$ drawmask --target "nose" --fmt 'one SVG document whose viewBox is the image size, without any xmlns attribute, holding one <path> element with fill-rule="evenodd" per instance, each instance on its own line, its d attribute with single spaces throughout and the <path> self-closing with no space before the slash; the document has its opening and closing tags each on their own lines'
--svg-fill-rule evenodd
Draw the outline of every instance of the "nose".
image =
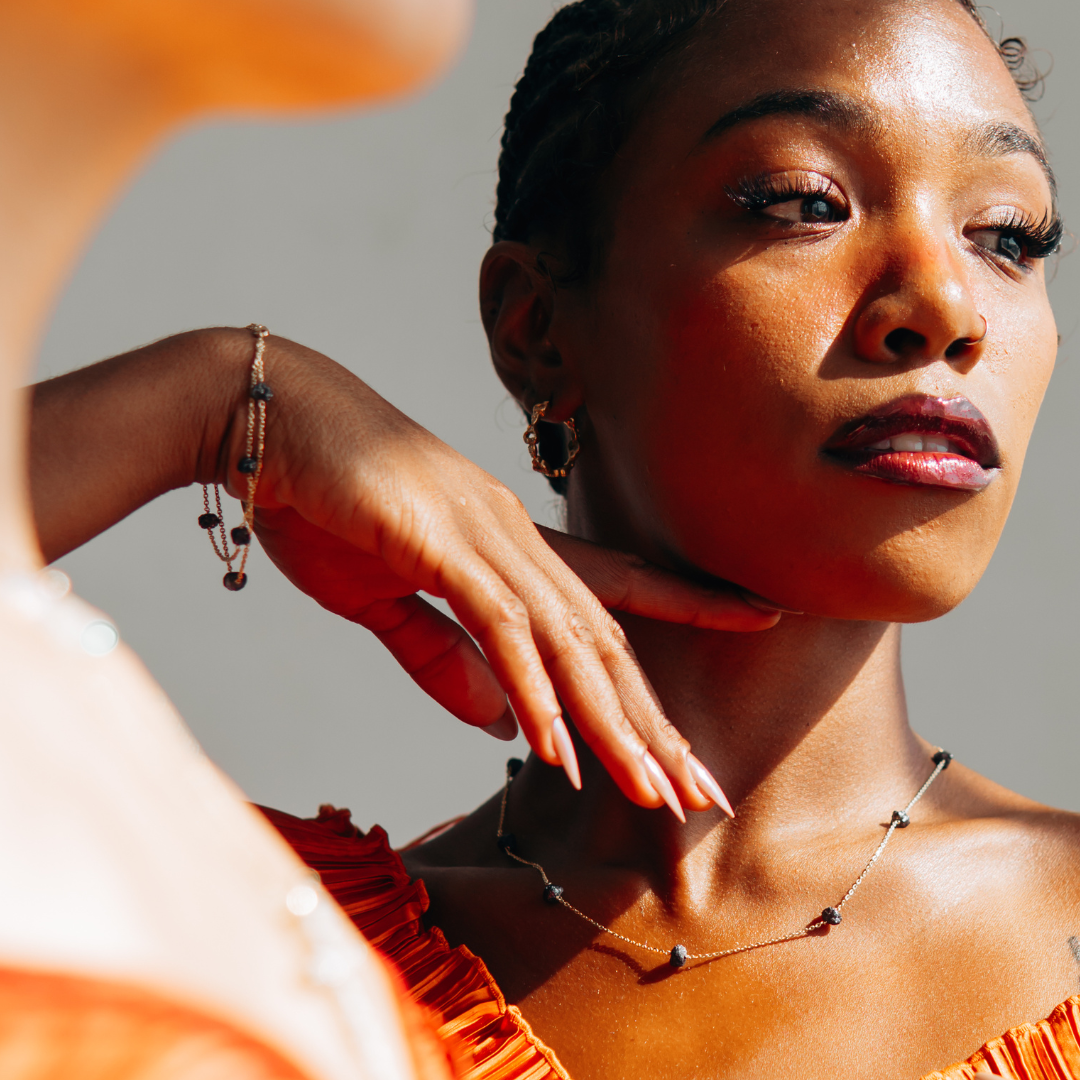
<svg viewBox="0 0 1080 1080">
<path fill-rule="evenodd" d="M 900 265 L 891 267 L 877 283 L 876 293 L 859 314 L 855 324 L 855 349 L 861 359 L 878 363 L 923 363 L 943 360 L 962 373 L 974 367 L 983 355 L 988 328 L 986 319 L 978 312 L 961 267 L 950 257 L 951 253 L 935 245 L 934 250 L 917 253 Z"/>
</svg>

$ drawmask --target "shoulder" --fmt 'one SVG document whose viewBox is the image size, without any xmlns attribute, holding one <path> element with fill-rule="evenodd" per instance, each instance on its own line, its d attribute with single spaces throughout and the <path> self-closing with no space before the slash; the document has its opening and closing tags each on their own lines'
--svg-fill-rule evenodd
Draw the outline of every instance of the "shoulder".
<svg viewBox="0 0 1080 1080">
<path fill-rule="evenodd" d="M 957 763 L 948 770 L 949 783 L 941 785 L 938 793 L 944 831 L 951 842 L 960 845 L 983 858 L 991 858 L 999 870 L 1017 873 L 1043 887 L 1051 886 L 1080 903 L 1080 814 L 1048 806 L 1011 791 Z"/>
<path fill-rule="evenodd" d="M 948 913 L 945 922 L 954 934 L 967 934 L 988 969 L 997 958 L 1002 979 L 1055 987 L 1047 993 L 1058 1001 L 1075 992 L 1080 969 L 1080 815 L 1038 803 L 1004 788 L 960 765 L 952 766 L 938 794 L 936 819 L 926 833 L 927 844 L 919 859 L 925 873 L 919 875 L 935 911 Z"/>
</svg>

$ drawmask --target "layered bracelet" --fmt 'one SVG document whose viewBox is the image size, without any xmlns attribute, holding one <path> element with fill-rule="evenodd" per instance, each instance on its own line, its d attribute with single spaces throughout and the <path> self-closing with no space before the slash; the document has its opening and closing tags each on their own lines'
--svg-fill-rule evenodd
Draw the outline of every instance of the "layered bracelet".
<svg viewBox="0 0 1080 1080">
<path fill-rule="evenodd" d="M 243 589 L 247 581 L 246 568 L 254 526 L 255 494 L 263 466 L 267 403 L 273 398 L 273 392 L 264 380 L 264 352 L 269 330 L 260 324 L 251 324 L 246 328 L 255 336 L 255 348 L 249 376 L 247 422 L 244 455 L 237 463 L 237 470 L 247 476 L 247 496 L 242 502 L 243 523 L 226 533 L 219 483 L 213 483 L 215 510 L 211 509 L 208 485 L 203 485 L 204 513 L 198 517 L 199 527 L 205 529 L 215 553 L 228 569 L 223 579 L 224 588 L 234 592 Z M 238 569 L 233 568 L 238 559 Z"/>
</svg>

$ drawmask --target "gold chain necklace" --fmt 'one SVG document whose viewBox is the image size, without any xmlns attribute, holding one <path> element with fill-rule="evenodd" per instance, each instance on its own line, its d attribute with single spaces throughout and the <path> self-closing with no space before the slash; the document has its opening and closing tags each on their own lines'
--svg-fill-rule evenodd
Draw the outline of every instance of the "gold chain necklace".
<svg viewBox="0 0 1080 1080">
<path fill-rule="evenodd" d="M 833 906 L 826 907 L 815 921 L 794 932 L 713 952 L 691 954 L 682 944 L 676 944 L 669 951 L 622 935 L 578 909 L 565 898 L 564 889 L 551 881 L 543 867 L 537 862 L 528 860 L 518 853 L 516 837 L 504 831 L 508 797 L 511 784 L 524 763 L 521 759 L 512 758 L 507 762 L 505 783 L 502 795 L 496 840 L 499 848 L 511 859 L 538 872 L 543 880 L 543 898 L 549 904 L 562 906 L 598 930 L 640 950 L 668 956 L 672 968 L 681 969 L 688 960 L 712 960 L 805 937 L 827 925 L 839 925 L 842 920 L 842 908 L 851 898 L 880 857 L 896 829 L 910 825 L 910 812 L 953 759 L 949 752 L 939 749 L 932 755 L 933 771 L 904 809 L 892 811 L 887 831 L 862 871 L 841 900 Z"/>
</svg>

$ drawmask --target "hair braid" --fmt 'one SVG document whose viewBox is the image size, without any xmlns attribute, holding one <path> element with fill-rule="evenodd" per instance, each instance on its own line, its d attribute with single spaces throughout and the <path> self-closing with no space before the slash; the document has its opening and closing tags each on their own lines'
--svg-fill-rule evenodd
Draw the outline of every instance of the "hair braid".
<svg viewBox="0 0 1080 1080">
<path fill-rule="evenodd" d="M 577 0 L 559 9 L 534 41 L 532 52 L 514 91 L 501 138 L 493 240 L 527 241 L 538 231 L 560 238 L 560 279 L 566 281 L 585 276 L 595 261 L 597 244 L 595 199 L 598 180 L 628 135 L 642 98 L 645 77 L 705 19 L 719 13 L 727 0 Z M 1008 38 L 996 46 L 1023 95 L 1035 98 L 1043 77 L 1031 67 L 1023 39 Z M 567 443 L 562 426 L 540 422 L 536 427 L 544 460 L 564 460 Z M 985 32 L 986 27 L 974 0 L 958 0 Z M 557 494 L 566 494 L 566 478 L 548 480 Z"/>
<path fill-rule="evenodd" d="M 598 179 L 628 135 L 640 97 L 641 80 L 703 20 L 720 12 L 726 0 L 577 0 L 559 9 L 534 41 L 532 53 L 512 97 L 501 141 L 493 239 L 527 241 L 536 230 L 555 232 L 564 245 L 565 277 L 571 279 L 587 274 L 594 252 L 595 190 Z M 1044 79 L 1030 64 L 1023 39 L 1007 38 L 996 46 L 1024 96 L 1035 97 Z M 974 0 L 958 0 L 985 31 L 986 27 Z"/>
</svg>

